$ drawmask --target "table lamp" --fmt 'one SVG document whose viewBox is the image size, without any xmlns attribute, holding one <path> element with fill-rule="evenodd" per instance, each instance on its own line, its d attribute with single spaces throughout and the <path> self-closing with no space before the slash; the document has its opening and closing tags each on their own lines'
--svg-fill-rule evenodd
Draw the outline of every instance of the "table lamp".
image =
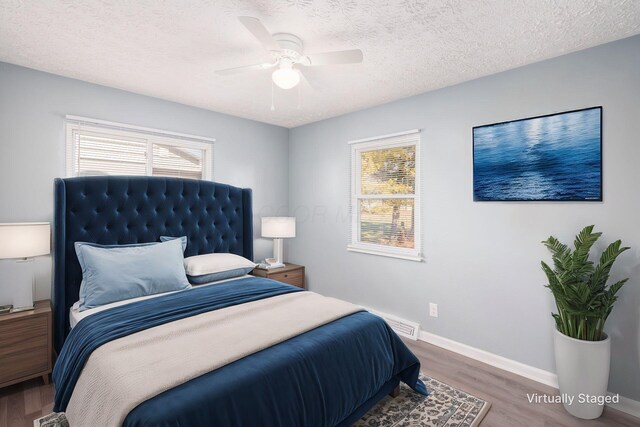
<svg viewBox="0 0 640 427">
<path fill-rule="evenodd" d="M 283 238 L 292 238 L 296 236 L 295 217 L 262 217 L 262 237 L 273 238 L 274 257 L 277 263 L 283 263 Z"/>
<path fill-rule="evenodd" d="M 19 289 L 24 289 L 24 294 L 14 296 L 14 307 L 11 312 L 30 310 L 34 308 L 35 284 L 33 266 L 33 257 L 50 254 L 50 238 L 51 232 L 49 223 L 0 223 L 0 259 L 8 259 L 15 260 L 17 273 L 13 281 L 17 278 Z"/>
</svg>

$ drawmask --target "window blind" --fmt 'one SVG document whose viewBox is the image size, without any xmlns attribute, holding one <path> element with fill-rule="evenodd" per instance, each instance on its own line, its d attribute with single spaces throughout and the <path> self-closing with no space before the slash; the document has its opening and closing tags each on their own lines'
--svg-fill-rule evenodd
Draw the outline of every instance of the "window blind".
<svg viewBox="0 0 640 427">
<path fill-rule="evenodd" d="M 183 148 L 167 145 L 153 144 L 153 162 L 152 175 L 159 176 L 167 176 L 198 179 L 203 179 L 203 150 Z"/>
<path fill-rule="evenodd" d="M 420 133 L 412 132 L 352 143 L 351 240 L 349 249 L 401 257 L 420 257 L 419 229 L 419 165 L 418 160 Z"/>
<path fill-rule="evenodd" d="M 109 175 L 142 175 L 165 176 L 198 179 L 211 179 L 212 149 L 211 143 L 182 140 L 174 136 L 165 136 L 130 130 L 115 129 L 111 127 L 69 122 L 67 126 L 67 175 L 72 176 Z"/>
<path fill-rule="evenodd" d="M 147 151 L 147 143 L 143 140 L 87 131 L 74 132 L 74 139 L 77 176 L 102 175 L 146 175 Z"/>
</svg>

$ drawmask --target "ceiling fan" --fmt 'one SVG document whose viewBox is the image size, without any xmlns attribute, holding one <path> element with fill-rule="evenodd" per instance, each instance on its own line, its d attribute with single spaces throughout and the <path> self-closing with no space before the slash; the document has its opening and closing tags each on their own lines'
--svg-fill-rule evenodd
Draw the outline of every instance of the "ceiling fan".
<svg viewBox="0 0 640 427">
<path fill-rule="evenodd" d="M 283 89 L 290 89 L 294 87 L 300 82 L 301 76 L 300 66 L 308 67 L 313 66 L 358 63 L 363 62 L 363 52 L 358 49 L 310 54 L 304 54 L 302 40 L 295 35 L 288 33 L 281 33 L 271 34 L 258 18 L 244 16 L 239 16 L 239 20 L 258 40 L 267 51 L 273 59 L 273 62 L 263 63 L 220 70 L 215 72 L 220 75 L 229 75 L 249 71 L 264 70 L 278 67 L 272 74 L 272 80 L 279 87 Z"/>
</svg>

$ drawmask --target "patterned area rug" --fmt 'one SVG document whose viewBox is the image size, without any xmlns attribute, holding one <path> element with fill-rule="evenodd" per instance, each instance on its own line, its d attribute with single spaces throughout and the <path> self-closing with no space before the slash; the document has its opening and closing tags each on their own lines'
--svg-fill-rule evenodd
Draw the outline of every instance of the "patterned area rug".
<svg viewBox="0 0 640 427">
<path fill-rule="evenodd" d="M 401 384 L 400 394 L 396 398 L 386 397 L 375 406 L 353 426 L 356 427 L 474 427 L 478 426 L 490 408 L 490 403 L 422 374 L 421 378 L 429 391 L 430 395 L 426 397 L 414 392 L 406 384 Z M 63 413 L 59 414 L 53 414 L 34 420 L 34 427 L 70 427 Z"/>
<path fill-rule="evenodd" d="M 414 392 L 405 384 L 401 384 L 400 393 L 395 399 L 387 396 L 374 407 L 357 422 L 353 427 L 474 427 L 478 426 L 489 410 L 491 404 L 461 390 L 456 389 L 446 384 L 421 373 L 420 378 L 425 384 L 429 392 L 429 396 L 424 396 Z"/>
</svg>

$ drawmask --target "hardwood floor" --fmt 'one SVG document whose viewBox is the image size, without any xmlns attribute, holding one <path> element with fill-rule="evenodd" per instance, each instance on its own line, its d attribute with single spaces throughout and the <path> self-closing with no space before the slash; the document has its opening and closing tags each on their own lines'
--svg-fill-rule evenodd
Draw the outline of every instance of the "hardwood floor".
<svg viewBox="0 0 640 427">
<path fill-rule="evenodd" d="M 421 362 L 422 372 L 443 382 L 472 394 L 491 403 L 491 408 L 482 423 L 482 427 L 510 427 L 525 426 L 529 427 L 548 426 L 564 426 L 568 427 L 581 426 L 589 427 L 612 426 L 623 426 L 636 427 L 640 426 L 640 420 L 622 412 L 605 407 L 602 417 L 596 420 L 580 420 L 569 415 L 560 404 L 529 404 L 526 393 L 558 394 L 558 390 L 542 384 L 426 343 L 404 340 Z"/>
<path fill-rule="evenodd" d="M 33 420 L 51 412 L 53 405 L 54 391 L 53 384 L 44 385 L 42 378 L 37 378 L 25 382 L 0 389 L 0 427 L 33 427 Z"/>
<path fill-rule="evenodd" d="M 589 421 L 579 420 L 569 415 L 561 405 L 543 404 L 528 404 L 526 393 L 558 393 L 555 389 L 434 346 L 423 342 L 406 341 L 407 345 L 411 348 L 421 361 L 423 373 L 491 402 L 492 407 L 482 423 L 482 427 L 492 427 L 585 426 L 589 427 L 610 426 L 621 426 L 636 427 L 640 426 L 640 420 L 607 407 L 601 419 Z M 31 427 L 34 419 L 51 412 L 53 399 L 53 384 L 44 385 L 41 379 L 35 379 L 23 383 L 0 389 L 0 427 Z"/>
</svg>

